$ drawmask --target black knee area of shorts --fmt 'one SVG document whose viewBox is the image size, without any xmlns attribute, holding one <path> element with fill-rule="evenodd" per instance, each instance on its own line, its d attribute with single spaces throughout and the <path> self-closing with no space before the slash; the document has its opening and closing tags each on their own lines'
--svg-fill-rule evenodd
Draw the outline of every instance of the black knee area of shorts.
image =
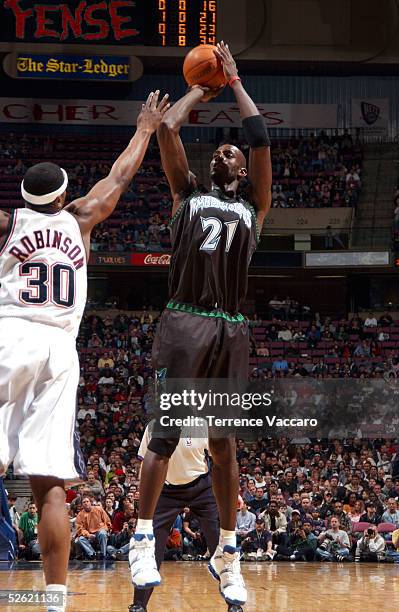
<svg viewBox="0 0 399 612">
<path fill-rule="evenodd" d="M 152 437 L 148 445 L 148 449 L 159 455 L 164 456 L 170 458 L 174 452 L 179 442 L 179 438 L 156 438 Z"/>
</svg>

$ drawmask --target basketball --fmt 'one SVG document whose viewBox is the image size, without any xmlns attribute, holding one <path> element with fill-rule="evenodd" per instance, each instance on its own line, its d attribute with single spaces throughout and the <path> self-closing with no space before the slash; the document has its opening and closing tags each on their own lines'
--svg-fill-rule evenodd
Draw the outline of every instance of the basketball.
<svg viewBox="0 0 399 612">
<path fill-rule="evenodd" d="M 187 55 L 184 62 L 183 69 L 184 78 L 189 85 L 202 85 L 212 89 L 216 89 L 227 83 L 220 60 L 214 55 L 215 46 L 207 44 L 198 46 L 192 49 Z"/>
</svg>

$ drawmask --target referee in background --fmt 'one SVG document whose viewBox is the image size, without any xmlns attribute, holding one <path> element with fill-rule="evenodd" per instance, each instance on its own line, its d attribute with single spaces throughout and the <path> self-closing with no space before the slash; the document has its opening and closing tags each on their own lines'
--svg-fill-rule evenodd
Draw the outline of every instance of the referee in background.
<svg viewBox="0 0 399 612">
<path fill-rule="evenodd" d="M 213 493 L 211 477 L 207 455 L 208 447 L 208 436 L 207 427 L 204 421 L 203 431 L 199 431 L 198 438 L 184 437 L 184 430 L 174 453 L 169 460 L 167 475 L 156 509 L 154 519 L 155 553 L 158 570 L 163 560 L 167 540 L 171 529 L 177 517 L 187 505 L 190 509 L 190 514 L 199 520 L 211 557 L 219 541 L 220 528 L 216 501 Z M 134 589 L 134 602 L 129 608 L 129 612 L 146 612 L 148 602 L 154 589 Z M 152 422 L 145 429 L 137 457 L 143 461 L 151 436 Z M 229 612 L 239 612 L 242 607 L 228 605 Z"/>
</svg>

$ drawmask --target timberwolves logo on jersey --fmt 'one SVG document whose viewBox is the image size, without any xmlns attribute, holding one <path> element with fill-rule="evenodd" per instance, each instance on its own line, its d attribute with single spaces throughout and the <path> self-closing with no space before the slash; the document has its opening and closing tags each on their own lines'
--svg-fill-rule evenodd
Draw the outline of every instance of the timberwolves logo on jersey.
<svg viewBox="0 0 399 612">
<path fill-rule="evenodd" d="M 216 197 L 212 195 L 201 195 L 190 200 L 190 220 L 198 213 L 205 209 L 214 208 L 218 209 L 224 212 L 230 212 L 238 215 L 240 219 L 242 219 L 247 227 L 251 230 L 252 222 L 252 217 L 251 212 L 243 203 L 238 201 L 230 202 L 226 201 L 226 202 L 220 200 Z"/>
</svg>

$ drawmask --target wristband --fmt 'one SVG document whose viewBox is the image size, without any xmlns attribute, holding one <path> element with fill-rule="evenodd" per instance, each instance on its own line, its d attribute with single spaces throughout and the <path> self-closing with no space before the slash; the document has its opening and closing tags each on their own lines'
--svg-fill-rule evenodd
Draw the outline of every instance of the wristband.
<svg viewBox="0 0 399 612">
<path fill-rule="evenodd" d="M 231 88 L 233 84 L 235 83 L 233 82 L 240 81 L 241 81 L 241 78 L 237 75 L 236 75 L 234 76 L 230 79 L 228 83 Z"/>
<path fill-rule="evenodd" d="M 242 122 L 245 137 L 251 149 L 252 148 L 257 148 L 265 146 L 269 148 L 271 144 L 267 129 L 263 118 L 260 114 L 256 115 L 245 118 Z"/>
</svg>

